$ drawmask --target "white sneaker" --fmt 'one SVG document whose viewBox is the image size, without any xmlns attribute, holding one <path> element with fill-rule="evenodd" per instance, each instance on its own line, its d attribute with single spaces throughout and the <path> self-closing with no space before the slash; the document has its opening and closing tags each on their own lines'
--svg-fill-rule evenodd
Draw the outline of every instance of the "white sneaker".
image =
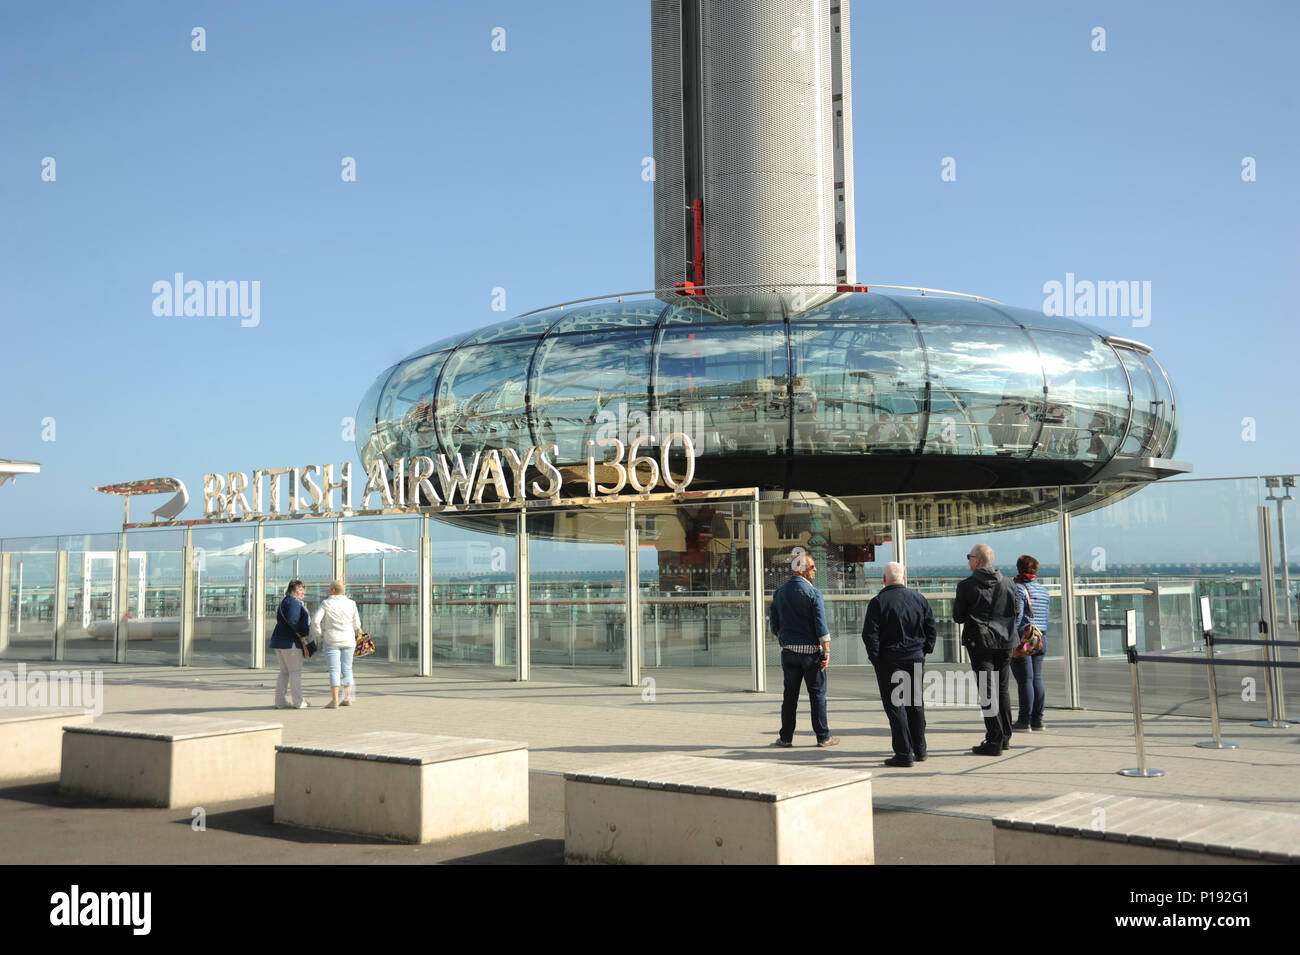
<svg viewBox="0 0 1300 955">
<path fill-rule="evenodd" d="M 310 707 L 310 703 L 305 700 L 299 704 L 295 706 L 291 706 L 290 708 L 297 709 L 305 709 Z"/>
</svg>

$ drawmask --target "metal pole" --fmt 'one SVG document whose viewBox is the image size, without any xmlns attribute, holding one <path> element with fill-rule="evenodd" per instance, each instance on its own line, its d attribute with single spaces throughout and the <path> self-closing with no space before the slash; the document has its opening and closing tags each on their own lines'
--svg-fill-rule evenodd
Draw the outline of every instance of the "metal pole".
<svg viewBox="0 0 1300 955">
<path fill-rule="evenodd" d="M 1060 573 L 1060 596 L 1059 639 L 1063 656 L 1062 662 L 1065 669 L 1065 706 L 1078 709 L 1081 703 L 1079 664 L 1076 640 L 1076 623 L 1074 597 L 1075 585 L 1073 567 L 1072 542 L 1072 518 L 1065 508 L 1063 488 L 1058 487 L 1058 542 Z"/>
<path fill-rule="evenodd" d="M 1276 639 L 1277 631 L 1276 596 L 1273 577 L 1273 558 L 1272 529 L 1267 506 L 1262 504 L 1258 509 L 1261 580 L 1261 616 L 1259 628 L 1263 640 Z M 1262 656 L 1265 666 L 1266 703 L 1268 712 L 1266 719 L 1255 721 L 1250 725 L 1262 728 L 1286 728 L 1291 725 L 1286 719 L 1279 668 L 1270 665 L 1275 661 L 1274 647 L 1266 643 L 1261 646 Z"/>
<path fill-rule="evenodd" d="M 1217 699 L 1217 684 L 1214 664 L 1213 635 L 1212 631 L 1205 631 L 1204 636 L 1206 646 L 1208 683 L 1212 729 L 1212 741 L 1199 741 L 1195 745 L 1201 748 L 1224 749 L 1234 749 L 1239 748 L 1236 742 L 1226 742 L 1221 739 L 1221 734 L 1219 710 Z"/>
<path fill-rule="evenodd" d="M 116 617 L 115 628 L 114 663 L 127 663 L 129 600 L 129 561 L 128 536 L 125 531 L 121 534 L 120 545 L 116 557 L 114 580 L 114 597 L 113 604 Z"/>
<path fill-rule="evenodd" d="M 528 547 L 527 512 L 525 508 L 520 508 L 516 520 L 516 679 L 521 682 L 530 680 L 531 625 L 530 620 L 530 581 Z"/>
<path fill-rule="evenodd" d="M 248 599 L 251 617 L 250 640 L 250 668 L 263 668 L 266 664 L 267 635 L 266 631 L 267 609 L 266 600 L 267 596 L 266 549 L 263 524 L 259 522 L 256 526 L 254 544 L 250 557 L 250 579 Z M 280 582 L 277 578 L 277 588 Z"/>
<path fill-rule="evenodd" d="M 418 628 L 417 651 L 417 674 L 421 676 L 432 676 L 433 611 L 432 598 L 432 543 L 428 533 L 429 519 L 424 517 L 422 527 L 422 532 L 418 542 L 417 581 L 416 593 L 418 602 L 417 613 Z"/>
<path fill-rule="evenodd" d="M 192 539 L 192 527 L 186 527 L 184 542 L 181 552 L 181 571 L 178 640 L 178 665 L 184 667 L 192 665 L 195 621 L 194 598 L 197 568 L 197 559 Z"/>
<path fill-rule="evenodd" d="M 346 583 L 346 553 L 342 525 L 342 518 L 335 518 L 335 533 L 333 549 L 333 579 Z"/>
<path fill-rule="evenodd" d="M 24 568 L 23 561 L 18 561 L 17 580 L 17 594 L 16 627 L 15 632 L 20 635 L 22 631 L 23 595 L 23 572 Z"/>
<path fill-rule="evenodd" d="M 626 549 L 626 577 L 625 665 L 628 686 L 639 687 L 641 682 L 640 612 L 639 577 L 639 536 L 636 517 L 635 504 L 629 504 L 626 509 L 625 545 Z"/>
<path fill-rule="evenodd" d="M 68 618 L 67 611 L 68 569 L 69 553 L 60 549 L 55 555 L 54 609 L 53 660 L 64 660 L 66 647 Z"/>
<path fill-rule="evenodd" d="M 1284 503 L 1290 497 L 1276 499 L 1278 534 L 1278 545 L 1281 558 L 1281 582 L 1286 625 L 1289 631 L 1294 625 L 1294 621 L 1290 598 L 1288 553 L 1286 539 L 1286 527 Z"/>
<path fill-rule="evenodd" d="M 7 552 L 0 555 L 0 653 L 4 653 L 9 649 L 10 639 L 10 614 L 9 609 L 11 590 L 12 554 Z"/>
<path fill-rule="evenodd" d="M 1156 777 L 1165 775 L 1165 770 L 1148 768 L 1145 761 L 1143 727 L 1140 700 L 1140 689 L 1137 664 L 1136 627 L 1136 610 L 1127 610 L 1126 615 L 1127 653 L 1130 664 L 1131 688 L 1133 704 L 1136 747 L 1139 767 L 1122 769 L 1117 773 L 1122 776 L 1143 777 Z"/>
<path fill-rule="evenodd" d="M 768 628 L 765 601 L 763 530 L 761 520 L 761 503 L 756 499 L 747 503 L 749 530 L 749 577 L 751 620 L 751 662 L 752 688 L 754 692 L 766 692 L 766 649 Z"/>
</svg>

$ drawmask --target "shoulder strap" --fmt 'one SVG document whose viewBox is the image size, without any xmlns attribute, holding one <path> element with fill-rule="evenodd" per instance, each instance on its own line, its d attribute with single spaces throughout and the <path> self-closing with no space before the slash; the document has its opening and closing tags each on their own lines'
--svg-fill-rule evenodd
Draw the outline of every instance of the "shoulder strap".
<svg viewBox="0 0 1300 955">
<path fill-rule="evenodd" d="M 1023 584 L 1026 602 L 1028 604 L 1029 612 L 1032 618 L 1034 613 L 1031 596 L 1027 584 Z"/>
</svg>

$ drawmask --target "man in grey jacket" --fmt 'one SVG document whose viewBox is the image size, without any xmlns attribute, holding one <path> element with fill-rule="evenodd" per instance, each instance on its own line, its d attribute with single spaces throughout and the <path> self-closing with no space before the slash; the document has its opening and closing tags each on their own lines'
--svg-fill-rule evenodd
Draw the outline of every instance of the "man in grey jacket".
<svg viewBox="0 0 1300 955">
<path fill-rule="evenodd" d="M 1014 624 L 1018 609 L 1014 585 L 993 568 L 994 552 L 986 543 L 973 546 L 967 556 L 971 576 L 958 583 L 953 610 L 954 621 L 963 625 L 961 638 L 970 658 L 977 682 L 986 730 L 985 740 L 971 749 L 977 755 L 998 755 L 1010 748 L 1012 732 L 1010 712 L 1010 661 L 1015 642 Z"/>
</svg>

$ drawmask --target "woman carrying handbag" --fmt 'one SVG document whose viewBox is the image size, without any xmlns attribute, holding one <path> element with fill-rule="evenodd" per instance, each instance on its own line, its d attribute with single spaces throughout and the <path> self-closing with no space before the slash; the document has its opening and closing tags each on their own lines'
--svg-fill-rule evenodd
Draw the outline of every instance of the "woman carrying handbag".
<svg viewBox="0 0 1300 955">
<path fill-rule="evenodd" d="M 304 603 L 305 586 L 301 580 L 295 579 L 289 582 L 285 595 L 277 611 L 277 620 L 269 646 L 275 651 L 279 664 L 275 695 L 275 708 L 305 709 L 310 705 L 303 697 L 301 679 L 304 660 L 314 651 L 315 645 L 304 642 L 310 631 L 310 618 Z M 285 699 L 286 689 L 292 694 L 292 704 Z"/>
<path fill-rule="evenodd" d="M 1046 588 L 1036 580 L 1039 563 L 1033 556 L 1023 555 L 1017 559 L 1017 574 L 1014 579 L 1019 610 L 1016 623 L 1017 634 L 1031 622 L 1041 631 L 1043 641 L 1032 655 L 1022 655 L 1019 649 L 1011 660 L 1011 668 L 1018 688 L 1019 716 L 1011 728 L 1015 731 L 1044 731 L 1043 717 L 1045 700 L 1042 669 L 1045 652 L 1045 640 L 1049 620 L 1050 596 Z"/>
<path fill-rule="evenodd" d="M 312 632 L 320 636 L 323 644 L 330 675 L 331 699 L 325 708 L 335 708 L 352 705 L 354 700 L 354 687 L 352 664 L 361 627 L 357 604 L 345 595 L 343 582 L 335 580 L 330 584 L 330 595 L 318 608 L 312 618 Z M 340 696 L 341 688 L 346 691 Z"/>
</svg>

